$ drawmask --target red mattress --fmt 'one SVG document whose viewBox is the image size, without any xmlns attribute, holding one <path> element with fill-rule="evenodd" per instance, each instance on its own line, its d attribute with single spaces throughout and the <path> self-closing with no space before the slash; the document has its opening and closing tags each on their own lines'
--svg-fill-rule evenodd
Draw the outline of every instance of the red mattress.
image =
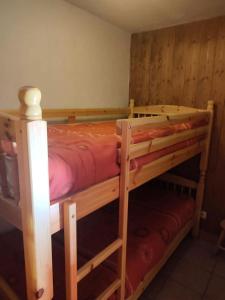
<svg viewBox="0 0 225 300">
<path fill-rule="evenodd" d="M 119 174 L 120 170 L 118 155 L 118 149 L 120 146 L 120 136 L 116 135 L 116 129 L 115 122 L 102 122 L 98 123 L 90 123 L 67 125 L 48 125 L 48 131 L 49 153 L 49 169 L 50 191 L 50 198 L 54 200 L 84 189 L 90 186 L 115 176 Z M 137 131 L 133 137 L 133 143 L 170 135 L 172 134 L 206 125 L 209 120 L 205 119 L 194 121 L 140 131 Z M 197 142 L 206 136 L 200 136 L 197 138 L 188 140 L 152 153 L 132 161 L 132 168 L 141 168 L 141 166 L 170 153 L 180 150 Z M 2 140 L 2 145 L 7 153 L 15 153 L 15 145 L 10 145 Z"/>
<path fill-rule="evenodd" d="M 127 256 L 126 291 L 127 297 L 133 293 L 139 284 L 154 265 L 159 262 L 165 252 L 167 247 L 184 225 L 193 217 L 194 209 L 194 203 L 192 199 L 186 196 L 177 195 L 176 193 L 163 191 L 160 187 L 151 186 L 145 193 L 135 193 L 135 199 L 130 199 L 128 233 Z M 91 258 L 117 237 L 117 207 L 115 203 L 94 213 L 78 222 L 78 259 L 80 267 Z M 24 300 L 24 288 L 23 261 L 21 258 L 22 250 L 22 246 L 18 238 L 14 233 L 0 237 L 1 248 L 0 263 L 0 272 L 22 297 Z M 79 300 L 86 300 L 95 299 L 116 277 L 116 255 L 113 255 L 104 263 L 86 278 L 81 281 L 78 286 L 79 296 Z M 57 239 L 53 241 L 53 255 L 55 300 L 60 300 L 65 299 L 64 264 L 64 253 L 63 242 L 61 242 L 61 234 Z M 115 295 L 110 298 L 115 300 Z"/>
<path fill-rule="evenodd" d="M 129 202 L 128 242 L 127 247 L 127 265 L 126 288 L 126 293 L 127 297 L 133 293 L 149 271 L 162 257 L 167 247 L 184 225 L 193 217 L 194 209 L 194 202 L 190 197 L 178 195 L 173 192 L 166 192 L 159 188 L 152 186 L 148 193 L 140 196 L 140 199 L 136 199 Z M 78 228 L 78 246 L 79 256 L 84 258 L 89 259 L 95 255 L 110 243 L 116 239 L 118 230 L 117 224 L 118 224 L 117 216 L 115 207 L 110 206 L 92 214 L 90 218 L 85 218 L 80 221 Z M 111 269 L 113 274 L 112 276 L 114 279 L 116 272 L 116 255 L 114 255 L 103 265 Z"/>
<path fill-rule="evenodd" d="M 74 193 L 119 174 L 120 170 L 118 162 L 118 152 L 117 150 L 120 146 L 120 138 L 116 133 L 116 122 L 102 122 L 97 123 L 66 125 L 57 125 L 48 127 L 49 145 L 49 163 L 50 185 L 51 199 L 56 199 L 70 193 Z M 208 122 L 205 118 L 199 121 L 192 121 L 184 123 L 176 124 L 159 128 L 155 128 L 145 131 L 137 131 L 133 138 L 134 143 L 159 137 L 165 136 L 202 126 Z M 132 168 L 140 168 L 144 165 L 163 156 L 189 146 L 204 138 L 204 135 L 198 138 L 192 139 L 166 148 L 162 150 L 151 153 L 133 161 Z"/>
</svg>

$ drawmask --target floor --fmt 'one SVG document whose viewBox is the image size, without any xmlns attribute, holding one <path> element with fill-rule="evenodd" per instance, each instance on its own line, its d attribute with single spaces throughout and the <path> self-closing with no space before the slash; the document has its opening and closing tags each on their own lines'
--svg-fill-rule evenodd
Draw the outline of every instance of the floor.
<svg viewBox="0 0 225 300">
<path fill-rule="evenodd" d="M 220 252 L 215 255 L 215 241 L 208 239 L 195 240 L 188 236 L 182 243 L 159 274 L 141 297 L 140 300 L 225 300 L 225 252 Z"/>
</svg>

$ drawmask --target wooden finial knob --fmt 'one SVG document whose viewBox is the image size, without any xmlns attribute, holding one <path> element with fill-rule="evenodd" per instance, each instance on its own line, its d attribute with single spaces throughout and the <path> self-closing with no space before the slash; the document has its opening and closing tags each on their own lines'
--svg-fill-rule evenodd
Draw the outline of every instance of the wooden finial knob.
<svg viewBox="0 0 225 300">
<path fill-rule="evenodd" d="M 42 119 L 42 110 L 40 105 L 41 99 L 41 91 L 37 88 L 29 86 L 25 86 L 20 89 L 18 95 L 21 104 L 20 109 L 21 119 L 30 120 L 38 120 Z"/>
</svg>

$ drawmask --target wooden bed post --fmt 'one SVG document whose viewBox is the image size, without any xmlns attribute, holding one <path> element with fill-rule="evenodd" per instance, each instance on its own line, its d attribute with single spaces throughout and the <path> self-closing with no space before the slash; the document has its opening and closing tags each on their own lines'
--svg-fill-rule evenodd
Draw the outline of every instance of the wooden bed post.
<svg viewBox="0 0 225 300">
<path fill-rule="evenodd" d="M 205 185 L 206 175 L 208 164 L 209 154 L 211 139 L 212 128 L 213 124 L 214 106 L 214 102 L 212 101 L 208 101 L 207 110 L 210 114 L 209 121 L 209 130 L 205 148 L 201 155 L 200 166 L 200 176 L 197 188 L 196 200 L 196 204 L 195 221 L 192 234 L 195 238 L 199 235 L 200 223 L 201 212 L 204 198 Z"/>
<path fill-rule="evenodd" d="M 130 99 L 129 105 L 130 111 L 129 118 L 133 118 L 134 116 L 134 99 Z"/>
<path fill-rule="evenodd" d="M 16 131 L 16 138 L 18 150 L 19 177 L 20 185 L 20 200 L 22 220 L 23 239 L 26 271 L 27 296 L 29 300 L 51 300 L 53 296 L 52 257 L 50 223 L 50 205 L 49 186 L 48 163 L 47 125 L 42 119 L 42 111 L 40 105 L 41 97 L 41 93 L 39 89 L 31 87 L 24 87 L 20 89 L 18 96 L 21 104 L 20 109 L 20 117 Z"/>
</svg>

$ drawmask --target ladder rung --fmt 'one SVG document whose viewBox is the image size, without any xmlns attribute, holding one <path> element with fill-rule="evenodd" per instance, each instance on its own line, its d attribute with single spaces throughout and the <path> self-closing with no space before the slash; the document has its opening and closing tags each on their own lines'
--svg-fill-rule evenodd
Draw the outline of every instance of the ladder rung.
<svg viewBox="0 0 225 300">
<path fill-rule="evenodd" d="M 108 246 L 92 259 L 89 261 L 82 267 L 78 270 L 77 278 L 77 282 L 81 281 L 85 276 L 86 276 L 94 269 L 98 266 L 110 256 L 117 250 L 122 246 L 122 240 L 120 239 L 118 239 L 112 243 Z"/>
<path fill-rule="evenodd" d="M 119 288 L 121 284 L 121 280 L 117 279 L 96 298 L 96 300 L 103 300 L 107 299 Z"/>
</svg>

